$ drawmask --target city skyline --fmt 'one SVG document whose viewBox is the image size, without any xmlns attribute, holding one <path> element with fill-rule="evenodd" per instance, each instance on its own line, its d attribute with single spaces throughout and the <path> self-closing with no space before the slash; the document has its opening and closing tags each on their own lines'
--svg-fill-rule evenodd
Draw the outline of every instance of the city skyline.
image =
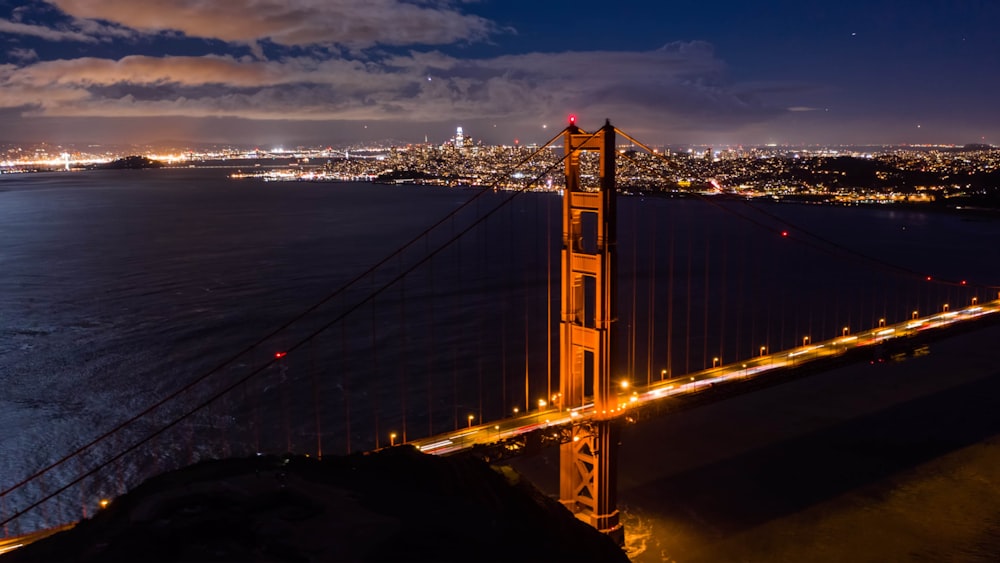
<svg viewBox="0 0 1000 563">
<path fill-rule="evenodd" d="M 35 0 L 17 3 L 0 0 L 0 39 L 5 45 L 0 73 L 0 141 L 149 143 L 169 140 L 287 145 L 396 139 L 405 142 L 447 138 L 460 124 L 471 137 L 490 143 L 544 142 L 561 130 L 569 113 L 578 114 L 583 127 L 597 127 L 606 117 L 650 143 L 751 144 L 847 144 L 1000 143 L 1000 111 L 991 98 L 1000 84 L 1000 41 L 990 29 L 1000 5 L 979 0 L 931 0 L 915 5 L 898 0 L 828 3 L 775 1 L 761 4 L 730 2 L 614 6 L 595 2 L 550 2 L 526 7 L 488 0 L 478 2 L 377 0 L 315 1 L 242 0 L 221 5 L 203 0 L 181 0 L 168 5 L 120 0 Z"/>
</svg>

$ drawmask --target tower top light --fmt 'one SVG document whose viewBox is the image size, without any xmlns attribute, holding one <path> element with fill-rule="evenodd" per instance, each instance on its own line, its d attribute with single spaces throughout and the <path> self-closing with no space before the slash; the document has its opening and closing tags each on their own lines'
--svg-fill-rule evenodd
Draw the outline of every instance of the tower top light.
<svg viewBox="0 0 1000 563">
<path fill-rule="evenodd" d="M 574 114 L 570 114 L 568 120 L 569 118 L 569 124 L 571 125 L 575 125 L 576 123 L 576 117 Z"/>
</svg>

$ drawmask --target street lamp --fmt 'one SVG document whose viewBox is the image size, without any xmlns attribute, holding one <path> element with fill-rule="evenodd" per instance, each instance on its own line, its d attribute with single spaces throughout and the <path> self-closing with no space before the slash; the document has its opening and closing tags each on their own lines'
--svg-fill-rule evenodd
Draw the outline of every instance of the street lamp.
<svg viewBox="0 0 1000 563">
<path fill-rule="evenodd" d="M 539 399 L 538 402 L 538 406 L 540 410 L 545 408 L 547 404 L 547 402 L 543 399 Z"/>
<path fill-rule="evenodd" d="M 971 305 L 976 305 L 978 302 L 978 297 L 972 297 Z"/>
<path fill-rule="evenodd" d="M 885 320 L 884 318 L 880 318 L 878 321 L 878 327 L 880 328 L 884 328 L 885 326 Z"/>
<path fill-rule="evenodd" d="M 809 336 L 804 336 L 803 339 L 803 346 L 804 346 L 808 345 L 810 338 Z"/>
<path fill-rule="evenodd" d="M 665 368 L 661 370 L 661 380 L 665 379 L 667 374 L 667 368 L 666 370 Z"/>
<path fill-rule="evenodd" d="M 911 318 L 913 319 L 917 319 L 918 317 L 918 310 L 913 310 Z"/>
<path fill-rule="evenodd" d="M 765 354 L 766 350 L 766 346 L 761 346 L 760 349 L 760 356 L 762 356 Z"/>
<path fill-rule="evenodd" d="M 720 358 L 718 357 L 713 357 L 713 368 L 717 367 L 720 363 Z"/>
<path fill-rule="evenodd" d="M 943 307 L 943 312 L 948 312 L 949 310 L 949 306 L 948 304 L 944 304 Z"/>
<path fill-rule="evenodd" d="M 393 432 L 391 433 L 390 434 L 390 446 L 394 446 L 394 442 L 397 436 L 397 433 Z"/>
<path fill-rule="evenodd" d="M 513 415 L 516 417 L 518 415 L 519 411 L 519 407 L 514 407 L 513 410 Z"/>
<path fill-rule="evenodd" d="M 628 389 L 630 384 L 628 380 L 622 380 L 620 383 L 620 387 L 623 389 Z"/>
<path fill-rule="evenodd" d="M 849 327 L 845 326 L 842 330 L 842 336 L 846 336 L 845 337 L 849 334 Z"/>
<path fill-rule="evenodd" d="M 471 428 L 472 421 L 474 420 L 474 416 L 473 414 L 469 414 L 468 417 L 468 427 Z"/>
<path fill-rule="evenodd" d="M 747 369 L 748 366 L 745 362 L 742 366 L 744 370 L 744 378 L 746 378 L 748 374 Z"/>
</svg>

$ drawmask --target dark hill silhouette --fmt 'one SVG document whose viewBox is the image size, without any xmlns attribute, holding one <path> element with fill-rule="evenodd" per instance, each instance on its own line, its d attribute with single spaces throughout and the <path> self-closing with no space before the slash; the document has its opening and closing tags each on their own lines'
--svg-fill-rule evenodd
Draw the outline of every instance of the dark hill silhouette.
<svg viewBox="0 0 1000 563">
<path fill-rule="evenodd" d="M 115 500 L 107 508 L 74 528 L 4 555 L 4 563 L 42 561 L 422 561 L 629 561 L 624 553 L 612 540 L 575 518 L 557 502 L 542 494 L 510 469 L 494 469 L 478 459 L 463 456 L 439 457 L 426 455 L 407 445 L 366 454 L 318 459 L 301 456 L 259 457 L 206 462 L 155 477 Z"/>
</svg>

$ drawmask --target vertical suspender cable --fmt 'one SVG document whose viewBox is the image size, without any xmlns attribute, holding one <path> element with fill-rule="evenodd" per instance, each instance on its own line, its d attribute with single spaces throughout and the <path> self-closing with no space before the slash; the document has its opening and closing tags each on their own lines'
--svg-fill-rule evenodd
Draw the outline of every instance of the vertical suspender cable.
<svg viewBox="0 0 1000 563">
<path fill-rule="evenodd" d="M 726 285 L 728 266 L 728 246 L 726 237 L 723 237 L 721 245 L 722 246 L 720 263 L 721 271 L 719 277 L 720 281 L 719 316 L 719 331 L 717 335 L 719 339 L 718 350 L 719 363 L 721 364 L 726 361 L 725 350 L 725 333 L 728 328 L 726 324 L 727 300 L 728 294 Z"/>
<path fill-rule="evenodd" d="M 692 259 L 693 253 L 692 240 L 689 236 L 688 242 L 687 265 L 687 280 L 686 289 L 687 287 L 685 330 L 686 334 L 685 347 L 685 374 L 690 373 L 691 331 L 691 304 L 692 300 L 691 296 L 692 286 Z"/>
<path fill-rule="evenodd" d="M 656 278 L 655 274 L 656 268 L 656 228 L 658 224 L 655 216 L 651 216 L 647 213 L 649 224 L 649 235 L 647 240 L 648 248 L 648 269 L 649 273 L 648 282 L 647 333 L 647 352 L 646 356 L 647 360 L 646 364 L 647 385 L 652 384 L 652 375 L 653 369 L 652 364 L 654 353 L 655 331 L 655 286 Z"/>
<path fill-rule="evenodd" d="M 376 449 L 380 448 L 379 409 L 379 390 L 376 383 L 381 379 L 378 375 L 379 365 L 377 351 L 376 326 L 377 328 L 376 301 L 372 299 L 371 306 L 371 342 L 373 377 L 368 378 L 369 388 L 371 391 L 371 401 L 373 413 L 375 444 Z M 372 273 L 372 292 L 375 287 L 374 273 Z"/>
<path fill-rule="evenodd" d="M 433 340 L 437 338 L 438 331 L 436 330 L 434 310 L 435 308 L 435 297 L 433 260 L 428 264 L 429 272 L 429 282 L 430 286 L 428 300 L 428 326 L 427 333 L 431 335 L 432 342 L 426 348 L 426 368 L 427 420 L 428 424 L 427 435 L 433 435 L 433 358 L 434 350 L 439 345 Z"/>
<path fill-rule="evenodd" d="M 558 238 L 552 235 L 551 220 L 552 216 L 551 209 L 551 195 L 547 194 L 545 198 L 546 202 L 546 235 L 545 239 L 546 251 L 546 326 L 547 386 L 547 395 L 552 397 L 552 359 L 553 355 L 552 340 L 552 310 L 553 306 L 552 299 L 552 241 Z"/>
<path fill-rule="evenodd" d="M 400 348 L 404 351 L 403 355 L 399 360 L 400 386 L 400 397 L 402 428 L 402 443 L 407 442 L 407 396 L 409 391 L 408 380 L 408 372 L 406 363 L 406 359 L 409 354 L 408 348 L 405 311 L 406 296 L 405 295 L 405 278 L 399 281 L 400 293 L 399 318 L 400 342 Z"/>
<path fill-rule="evenodd" d="M 346 342 L 346 323 L 340 323 L 341 333 L 340 367 L 341 375 L 340 379 L 343 396 L 343 400 L 346 444 L 345 451 L 348 456 L 351 452 L 351 417 L 350 394 L 350 385 L 347 379 L 346 358 L 347 353 Z"/>
<path fill-rule="evenodd" d="M 316 454 L 318 459 L 322 459 L 322 428 L 319 395 L 319 389 L 315 355 L 315 346 L 313 341 L 310 341 L 308 354 L 309 356 L 309 369 L 311 377 L 311 383 L 313 399 L 316 439 Z"/>
<path fill-rule="evenodd" d="M 638 267 L 637 257 L 638 253 L 637 210 L 637 205 L 632 205 L 632 221 L 631 221 L 633 245 L 632 246 L 632 302 L 628 336 L 629 340 L 628 363 L 628 378 L 634 381 L 635 377 L 636 363 L 636 339 L 638 321 L 637 316 L 637 287 Z"/>
<path fill-rule="evenodd" d="M 668 263 L 668 278 L 666 303 L 667 307 L 666 367 L 664 368 L 668 377 L 674 376 L 674 369 L 672 363 L 673 325 L 674 309 L 673 311 L 674 297 L 674 284 L 676 276 L 674 267 L 675 261 L 675 227 L 672 220 L 670 223 L 670 243 Z"/>
<path fill-rule="evenodd" d="M 703 332 L 703 369 L 707 368 L 708 364 L 708 348 L 709 309 L 710 275 L 710 262 L 711 258 L 710 251 L 710 246 L 711 242 L 706 229 L 704 256 L 704 277 Z"/>
</svg>

